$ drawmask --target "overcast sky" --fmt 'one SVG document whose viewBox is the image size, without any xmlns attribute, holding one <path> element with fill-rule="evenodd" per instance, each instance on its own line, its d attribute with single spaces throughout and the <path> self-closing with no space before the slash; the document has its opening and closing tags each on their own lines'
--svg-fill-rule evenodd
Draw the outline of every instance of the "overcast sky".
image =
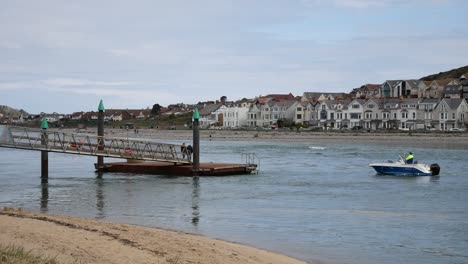
<svg viewBox="0 0 468 264">
<path fill-rule="evenodd" d="M 404 79 L 415 78 L 468 65 L 468 1 L 462 0 L 188 0 L 136 0 L 130 1 L 108 0 L 81 0 L 77 1 L 53 0 L 0 0 L 0 105 L 6 105 L 32 113 L 47 112 L 67 113 L 96 110 L 101 98 L 106 108 L 146 108 L 158 103 L 164 106 L 174 103 L 195 103 L 227 96 L 229 101 L 273 93 L 290 93 L 301 96 L 303 92 L 347 92 L 366 83 L 381 83 L 388 79 Z"/>
</svg>

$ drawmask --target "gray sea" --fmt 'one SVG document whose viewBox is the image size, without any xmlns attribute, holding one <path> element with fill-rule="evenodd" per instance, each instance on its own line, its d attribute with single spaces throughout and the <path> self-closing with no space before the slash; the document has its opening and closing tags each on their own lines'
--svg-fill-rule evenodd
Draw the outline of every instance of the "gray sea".
<svg viewBox="0 0 468 264">
<path fill-rule="evenodd" d="M 405 145 L 344 144 L 255 142 L 226 142 L 202 141 L 201 146 L 201 162 L 240 162 L 242 153 L 255 152 L 260 159 L 260 174 L 220 177 L 203 177 L 199 178 L 115 173 L 109 173 L 99 176 L 94 171 L 95 157 L 49 153 L 49 182 L 40 184 L 40 152 L 0 148 L 0 207 L 19 207 L 36 212 L 61 214 L 184 231 L 241 243 L 285 254 L 307 261 L 320 260 L 329 263 L 426 263 L 468 263 L 468 150 Z M 425 177 L 377 176 L 368 163 L 396 159 L 398 155 L 411 150 L 420 163 L 438 163 L 441 168 L 441 176 Z"/>
</svg>

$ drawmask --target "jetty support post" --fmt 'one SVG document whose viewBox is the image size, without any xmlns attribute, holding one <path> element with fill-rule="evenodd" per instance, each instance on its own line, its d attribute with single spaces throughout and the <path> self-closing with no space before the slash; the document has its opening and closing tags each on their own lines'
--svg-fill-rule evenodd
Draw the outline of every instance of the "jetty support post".
<svg viewBox="0 0 468 264">
<path fill-rule="evenodd" d="M 192 125 L 193 131 L 193 156 L 192 162 L 193 160 L 193 176 L 197 176 L 199 168 L 199 145 L 200 141 L 199 128 L 199 113 L 197 108 L 195 108 L 193 116 L 193 127 Z"/>
<path fill-rule="evenodd" d="M 41 182 L 46 183 L 48 182 L 48 151 L 46 150 L 42 150 L 41 153 Z M 41 144 L 44 145 L 45 149 L 47 149 L 48 141 L 48 133 L 47 135 L 48 124 L 46 119 L 45 116 L 42 120 L 41 127 L 42 131 L 41 136 Z"/>
<path fill-rule="evenodd" d="M 97 130 L 98 138 L 98 150 L 104 150 L 104 108 L 102 100 L 101 99 L 99 104 L 98 111 L 98 132 Z M 97 167 L 98 171 L 103 169 L 104 165 L 104 157 L 100 156 L 97 156 Z"/>
</svg>

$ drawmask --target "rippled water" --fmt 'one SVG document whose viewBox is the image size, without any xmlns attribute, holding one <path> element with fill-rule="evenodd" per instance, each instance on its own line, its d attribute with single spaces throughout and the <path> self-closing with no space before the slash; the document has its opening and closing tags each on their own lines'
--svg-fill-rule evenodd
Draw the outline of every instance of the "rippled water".
<svg viewBox="0 0 468 264">
<path fill-rule="evenodd" d="M 254 142 L 205 142 L 201 144 L 202 162 L 240 162 L 241 153 L 254 152 L 261 158 L 260 173 L 256 175 L 199 178 L 125 174 L 106 174 L 99 178 L 92 169 L 96 158 L 61 154 L 49 154 L 49 184 L 40 184 L 40 152 L 0 149 L 0 206 L 20 207 L 35 211 L 63 214 L 186 231 L 251 245 L 287 254 L 307 261 L 320 260 L 332 263 L 468 263 L 468 175 L 466 171 L 468 150 L 458 150 L 397 146 L 346 144 L 282 143 Z M 367 165 L 371 162 L 395 159 L 400 154 L 409 151 L 415 152 L 415 159 L 427 163 L 440 163 L 441 177 L 400 177 L 379 176 Z"/>
</svg>

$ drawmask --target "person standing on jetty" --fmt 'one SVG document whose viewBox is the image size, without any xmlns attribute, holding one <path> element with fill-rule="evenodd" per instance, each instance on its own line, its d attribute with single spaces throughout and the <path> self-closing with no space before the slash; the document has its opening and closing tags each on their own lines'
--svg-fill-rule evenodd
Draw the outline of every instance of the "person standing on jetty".
<svg viewBox="0 0 468 264">
<path fill-rule="evenodd" d="M 193 151 L 193 147 L 190 145 L 188 145 L 187 148 L 187 153 L 189 160 L 191 159 L 191 155 Z"/>
<path fill-rule="evenodd" d="M 184 142 L 181 147 L 181 151 L 183 159 L 185 159 L 185 155 L 187 154 L 187 148 Z"/>
</svg>

